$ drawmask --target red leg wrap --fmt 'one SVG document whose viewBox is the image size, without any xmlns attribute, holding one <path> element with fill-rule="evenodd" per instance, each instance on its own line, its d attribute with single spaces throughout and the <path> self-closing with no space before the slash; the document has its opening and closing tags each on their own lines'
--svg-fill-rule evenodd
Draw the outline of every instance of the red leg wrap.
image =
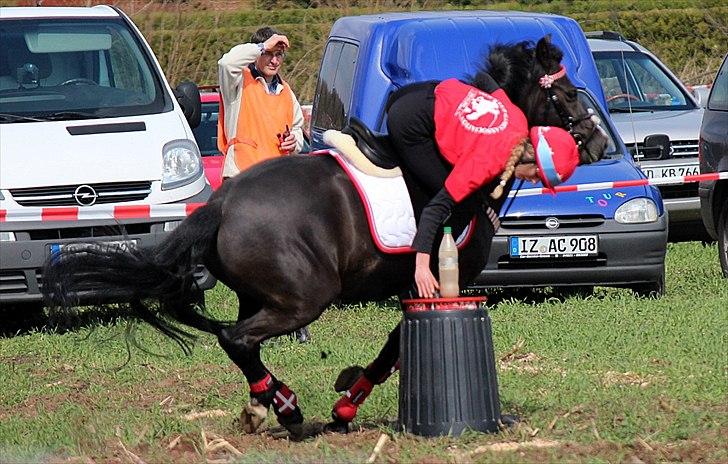
<svg viewBox="0 0 728 464">
<path fill-rule="evenodd" d="M 250 385 L 250 394 L 257 395 L 263 393 L 269 390 L 273 385 L 273 379 L 270 373 L 267 373 L 265 377 L 259 381 L 254 383 Z"/>
<path fill-rule="evenodd" d="M 371 392 L 373 387 L 373 383 L 367 379 L 363 374 L 357 380 L 351 388 L 345 392 L 343 396 L 335 403 L 332 413 L 332 418 L 345 422 L 352 422 L 357 413 L 358 406 L 364 402 Z"/>
</svg>

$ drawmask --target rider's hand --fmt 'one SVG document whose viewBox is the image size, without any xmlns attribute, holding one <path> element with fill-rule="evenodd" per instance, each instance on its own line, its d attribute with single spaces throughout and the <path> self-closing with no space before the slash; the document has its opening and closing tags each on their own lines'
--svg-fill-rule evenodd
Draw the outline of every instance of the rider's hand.
<svg viewBox="0 0 728 464">
<path fill-rule="evenodd" d="M 420 298 L 435 298 L 435 290 L 439 290 L 439 284 L 430 270 L 430 255 L 425 253 L 417 253 L 416 258 L 415 280 Z"/>
<path fill-rule="evenodd" d="M 285 35 L 278 34 L 274 34 L 262 44 L 265 52 L 286 51 L 290 46 L 288 39 Z"/>
</svg>

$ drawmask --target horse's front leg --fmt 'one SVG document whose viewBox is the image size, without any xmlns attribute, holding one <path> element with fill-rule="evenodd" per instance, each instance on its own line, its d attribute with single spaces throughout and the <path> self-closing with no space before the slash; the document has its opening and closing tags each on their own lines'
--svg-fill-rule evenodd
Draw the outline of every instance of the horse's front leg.
<svg viewBox="0 0 728 464">
<path fill-rule="evenodd" d="M 336 391 L 345 393 L 335 404 L 332 411 L 332 421 L 326 427 L 326 431 L 342 433 L 348 432 L 348 426 L 354 419 L 360 406 L 370 394 L 374 386 L 383 383 L 399 368 L 400 323 L 390 333 L 387 341 L 375 360 L 365 368 L 358 366 L 351 366 L 345 369 L 339 374 L 334 387 Z"/>
</svg>

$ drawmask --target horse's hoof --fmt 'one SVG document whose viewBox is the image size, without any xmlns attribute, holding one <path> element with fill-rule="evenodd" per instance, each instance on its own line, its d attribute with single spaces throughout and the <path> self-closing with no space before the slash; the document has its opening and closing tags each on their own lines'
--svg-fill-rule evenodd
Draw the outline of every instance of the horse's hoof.
<svg viewBox="0 0 728 464">
<path fill-rule="evenodd" d="M 335 392 L 342 393 L 348 390 L 361 375 L 363 375 L 364 369 L 363 367 L 356 365 L 345 368 L 341 371 L 336 380 L 334 386 Z"/>
<path fill-rule="evenodd" d="M 247 434 L 252 434 L 257 432 L 266 420 L 268 412 L 268 408 L 259 403 L 256 399 L 251 399 L 249 403 L 245 406 L 241 412 L 240 419 L 240 425 L 243 432 Z"/>
<path fill-rule="evenodd" d="M 349 423 L 335 420 L 328 423 L 324 426 L 323 431 L 326 433 L 332 433 L 347 434 L 349 431 Z"/>
<path fill-rule="evenodd" d="M 293 441 L 299 441 L 303 439 L 304 435 L 304 430 L 303 423 L 299 423 L 297 424 L 293 424 L 285 425 L 289 433 L 289 438 Z"/>
</svg>

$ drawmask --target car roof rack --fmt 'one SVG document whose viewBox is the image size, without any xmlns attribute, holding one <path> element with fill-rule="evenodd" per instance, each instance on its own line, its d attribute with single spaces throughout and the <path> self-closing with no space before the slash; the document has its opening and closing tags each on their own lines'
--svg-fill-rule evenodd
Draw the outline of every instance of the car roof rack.
<svg viewBox="0 0 728 464">
<path fill-rule="evenodd" d="M 628 41 L 625 37 L 618 33 L 613 31 L 590 31 L 585 33 L 585 37 L 595 39 L 614 40 L 618 40 L 624 42 Z"/>
</svg>

